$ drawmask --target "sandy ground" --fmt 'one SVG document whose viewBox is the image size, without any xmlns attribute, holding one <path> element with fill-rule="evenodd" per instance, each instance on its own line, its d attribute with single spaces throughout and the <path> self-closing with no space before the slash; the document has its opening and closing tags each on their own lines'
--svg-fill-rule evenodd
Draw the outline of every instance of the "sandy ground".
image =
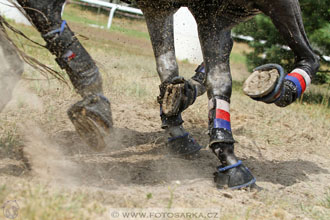
<svg viewBox="0 0 330 220">
<path fill-rule="evenodd" d="M 206 212 L 213 210 L 221 214 L 215 219 L 329 219 L 330 173 L 330 117 L 329 110 L 317 105 L 306 105 L 294 104 L 287 108 L 283 109 L 261 103 L 256 103 L 243 95 L 241 90 L 233 92 L 231 108 L 233 133 L 236 140 L 236 153 L 250 169 L 257 179 L 258 186 L 264 187 L 262 191 L 247 191 L 217 190 L 213 183 L 213 174 L 220 163 L 207 147 L 208 140 L 207 129 L 207 99 L 205 95 L 199 98 L 196 103 L 183 114 L 185 126 L 197 141 L 204 146 L 197 158 L 190 160 L 174 157 L 168 153 L 166 144 L 167 136 L 160 127 L 159 108 L 156 102 L 158 77 L 143 74 L 152 69 L 154 74 L 154 65 L 150 46 L 142 40 L 137 40 L 133 47 L 122 47 L 129 42 L 119 36 L 104 33 L 109 39 L 101 38 L 110 45 L 117 44 L 120 50 L 110 51 L 107 46 L 90 50 L 94 58 L 106 69 L 112 70 L 111 76 L 104 72 L 106 96 L 110 97 L 115 125 L 106 149 L 100 152 L 93 151 L 81 141 L 66 115 L 66 108 L 79 99 L 69 88 L 52 81 L 33 81 L 23 80 L 15 90 L 14 98 L 2 113 L 0 119 L 2 136 L 1 141 L 2 146 L 11 146 L 15 149 L 4 153 L 7 148 L 2 147 L 0 162 L 0 183 L 11 190 L 4 190 L 0 197 L 1 201 L 16 199 L 20 204 L 20 214 L 18 219 L 112 219 L 108 210 L 122 208 L 190 208 L 194 210 L 201 209 Z M 30 213 L 43 212 L 31 205 L 39 197 L 51 197 L 54 192 L 63 192 L 64 201 L 75 204 L 77 195 L 88 195 L 88 204 L 93 201 L 104 209 L 97 212 L 95 207 L 85 215 L 86 209 L 77 206 L 77 214 L 73 214 L 68 217 L 43 217 L 44 215 L 28 217 Z M 45 212 L 44 203 L 56 210 L 61 204 L 41 202 L 40 205 Z M 190 73 L 195 68 L 187 64 L 179 64 Z M 35 190 L 41 184 L 48 192 Z M 131 65 L 122 65 L 124 60 Z M 134 85 L 134 93 L 130 92 Z M 12 131 L 12 136 L 6 134 Z"/>
</svg>

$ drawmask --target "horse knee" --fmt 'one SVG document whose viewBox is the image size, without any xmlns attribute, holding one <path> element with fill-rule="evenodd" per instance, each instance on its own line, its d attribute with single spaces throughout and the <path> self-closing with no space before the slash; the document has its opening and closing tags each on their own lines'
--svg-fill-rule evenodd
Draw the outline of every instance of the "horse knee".
<svg viewBox="0 0 330 220">
<path fill-rule="evenodd" d="M 156 58 L 157 67 L 157 71 L 161 80 L 161 82 L 163 82 L 174 77 L 178 75 L 178 66 L 176 60 L 176 58 L 174 52 L 167 52 L 167 53 L 160 55 Z"/>
</svg>

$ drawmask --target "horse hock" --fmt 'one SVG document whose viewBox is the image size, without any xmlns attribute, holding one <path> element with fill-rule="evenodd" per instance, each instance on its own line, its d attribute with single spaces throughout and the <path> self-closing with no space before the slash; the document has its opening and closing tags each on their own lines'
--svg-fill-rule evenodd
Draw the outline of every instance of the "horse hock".
<svg viewBox="0 0 330 220">
<path fill-rule="evenodd" d="M 75 127 L 79 135 L 94 149 L 99 150 L 105 147 L 105 139 L 113 123 L 112 122 L 110 102 L 103 96 L 102 79 L 99 71 L 94 61 L 79 41 L 66 22 L 61 19 L 61 11 L 64 0 L 52 1 L 53 0 L 40 1 L 32 0 L 28 1 L 24 0 L 18 0 L 19 4 L 23 7 L 46 42 L 46 47 L 50 52 L 56 56 L 56 61 L 61 68 L 66 70 L 76 91 L 82 96 L 83 100 L 73 105 L 68 111 L 68 115 Z"/>
</svg>

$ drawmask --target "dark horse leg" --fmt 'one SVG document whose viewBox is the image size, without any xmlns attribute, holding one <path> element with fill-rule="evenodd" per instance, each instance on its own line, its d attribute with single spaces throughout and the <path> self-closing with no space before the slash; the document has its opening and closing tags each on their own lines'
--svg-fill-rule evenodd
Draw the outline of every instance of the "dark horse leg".
<svg viewBox="0 0 330 220">
<path fill-rule="evenodd" d="M 218 3 L 214 2 L 202 7 L 198 6 L 191 6 L 190 9 L 194 16 L 197 22 L 199 35 L 204 59 L 205 69 L 207 76 L 206 84 L 209 101 L 209 123 L 210 147 L 214 153 L 219 159 L 222 165 L 218 168 L 218 172 L 215 173 L 215 181 L 218 188 L 228 187 L 235 189 L 254 185 L 255 179 L 246 167 L 237 158 L 234 153 L 234 141 L 231 129 L 230 118 L 230 101 L 232 90 L 232 82 L 229 63 L 229 58 L 233 43 L 230 28 L 236 23 L 221 14 Z"/>
<path fill-rule="evenodd" d="M 179 74 L 178 66 L 176 61 L 174 45 L 173 22 L 173 15 L 177 9 L 169 6 L 164 6 L 161 11 L 154 4 L 141 4 L 138 6 L 143 10 L 146 20 L 153 48 L 157 66 L 157 70 L 161 81 L 160 90 L 160 95 L 158 98 L 161 110 L 160 114 L 162 122 L 162 128 L 166 130 L 170 136 L 169 141 L 169 145 L 171 152 L 180 155 L 189 155 L 194 154 L 202 148 L 185 130 L 182 125 L 183 121 L 181 117 L 181 113 L 188 105 L 192 104 L 197 95 L 196 87 L 191 83 L 178 76 Z M 177 106 L 179 111 L 166 112 L 164 108 L 171 109 L 164 106 L 167 104 L 166 99 L 171 101 L 184 100 L 183 106 Z M 169 93 L 174 94 L 182 95 L 183 99 L 173 96 L 173 99 L 169 98 Z M 176 85 L 180 85 L 177 88 Z"/>
<path fill-rule="evenodd" d="M 313 51 L 310 45 L 305 32 L 302 19 L 300 7 L 298 0 L 279 0 L 275 1 L 267 0 L 256 0 L 256 7 L 264 13 L 269 16 L 281 35 L 285 39 L 289 46 L 295 54 L 295 69 L 285 77 L 278 92 L 273 93 L 267 100 L 261 100 L 267 103 L 275 103 L 277 106 L 284 107 L 290 104 L 300 97 L 311 82 L 311 80 L 316 73 L 319 67 L 319 58 Z M 273 65 L 265 66 L 259 69 L 267 69 Z"/>
<path fill-rule="evenodd" d="M 83 100 L 75 104 L 68 110 L 68 114 L 77 131 L 84 140 L 92 147 L 97 150 L 101 149 L 105 146 L 104 137 L 108 134 L 109 130 L 112 126 L 112 120 L 110 106 L 110 102 L 103 95 L 101 75 L 95 63 L 65 22 L 61 18 L 61 14 L 62 6 L 65 0 L 18 0 L 18 2 L 24 9 L 46 42 L 46 46 L 52 54 L 56 55 L 56 60 L 60 67 L 66 70 L 74 87 L 78 93 L 82 96 Z"/>
</svg>

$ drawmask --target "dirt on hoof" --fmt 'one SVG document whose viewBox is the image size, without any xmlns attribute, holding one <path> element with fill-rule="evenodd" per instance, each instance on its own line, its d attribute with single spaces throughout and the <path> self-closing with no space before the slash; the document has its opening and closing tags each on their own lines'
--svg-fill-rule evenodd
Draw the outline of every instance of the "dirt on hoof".
<svg viewBox="0 0 330 220">
<path fill-rule="evenodd" d="M 243 91 L 246 95 L 251 97 L 254 98 L 258 98 L 263 97 L 271 93 L 275 87 L 277 82 L 278 77 L 279 79 L 279 74 L 277 70 L 273 69 L 269 71 L 254 71 L 247 79 L 244 83 L 243 86 Z"/>
<path fill-rule="evenodd" d="M 162 109 L 163 111 L 167 116 L 176 115 L 178 114 L 182 97 L 184 89 L 184 84 L 169 84 L 166 89 L 166 91 L 163 100 Z"/>
</svg>

